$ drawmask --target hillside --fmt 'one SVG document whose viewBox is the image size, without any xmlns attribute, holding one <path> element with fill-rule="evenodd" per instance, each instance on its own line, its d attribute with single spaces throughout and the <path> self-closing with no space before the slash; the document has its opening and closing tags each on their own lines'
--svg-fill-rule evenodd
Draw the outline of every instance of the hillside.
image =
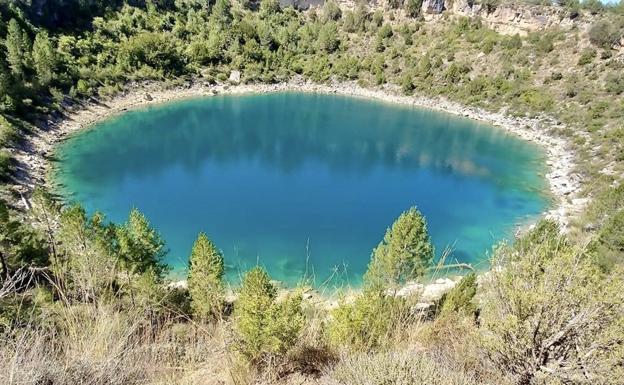
<svg viewBox="0 0 624 385">
<path fill-rule="evenodd" d="M 87 1 L 59 0 L 0 1 L 0 325 L 0 379 L 7 384 L 214 384 L 218 383 L 359 384 L 619 384 L 624 376 L 624 49 L 624 4 L 605 6 L 594 0 L 553 5 L 495 0 L 392 0 L 369 3 L 360 2 L 185 0 Z M 54 160 L 54 144 L 94 121 L 134 106 L 190 96 L 282 89 L 344 93 L 439 109 L 495 123 L 545 147 L 555 209 L 511 243 L 494 248 L 491 270 L 481 275 L 469 274 L 425 302 L 423 288 L 443 272 L 434 264 L 426 217 L 407 207 L 374 248 L 361 290 L 332 292 L 329 300 L 308 286 L 284 291 L 260 266 L 245 273 L 240 286 L 230 287 L 224 280 L 224 255 L 205 234 L 199 234 L 191 253 L 187 283 L 171 282 L 163 259 L 167 246 L 143 214 L 133 209 L 125 223 L 109 224 L 101 213 L 89 216 L 82 207 L 64 205 L 52 194 L 55 186 L 46 173 Z"/>
</svg>

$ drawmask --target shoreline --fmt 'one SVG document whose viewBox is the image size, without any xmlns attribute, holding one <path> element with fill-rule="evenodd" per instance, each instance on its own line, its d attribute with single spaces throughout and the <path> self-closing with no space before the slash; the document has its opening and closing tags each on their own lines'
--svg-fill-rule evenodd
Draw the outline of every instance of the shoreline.
<svg viewBox="0 0 624 385">
<path fill-rule="evenodd" d="M 382 88 L 372 89 L 360 87 L 354 82 L 335 82 L 328 84 L 318 84 L 297 79 L 287 82 L 272 84 L 253 84 L 247 85 L 211 84 L 194 81 L 188 82 L 184 85 L 163 89 L 160 82 L 147 82 L 138 85 L 134 90 L 121 93 L 108 100 L 94 101 L 73 105 L 66 110 L 65 116 L 44 122 L 45 127 L 28 137 L 25 144 L 15 151 L 14 155 L 18 162 L 18 170 L 14 188 L 22 195 L 28 197 L 35 185 L 43 185 L 53 189 L 50 171 L 54 169 L 56 144 L 81 131 L 93 127 L 96 123 L 129 110 L 178 100 L 219 95 L 261 94 L 289 91 L 349 96 L 448 113 L 493 125 L 515 136 L 540 146 L 545 151 L 547 172 L 545 176 L 551 194 L 555 199 L 555 205 L 541 216 L 558 221 L 564 231 L 568 229 L 570 222 L 584 207 L 589 199 L 577 197 L 581 184 L 581 177 L 574 172 L 575 154 L 569 147 L 567 141 L 551 132 L 553 128 L 558 128 L 555 122 L 545 122 L 536 118 L 517 118 L 466 106 L 440 98 L 436 99 L 420 96 L 406 96 L 399 94 L 398 87 L 387 86 Z M 29 208 L 25 198 L 18 203 L 23 208 Z"/>
</svg>

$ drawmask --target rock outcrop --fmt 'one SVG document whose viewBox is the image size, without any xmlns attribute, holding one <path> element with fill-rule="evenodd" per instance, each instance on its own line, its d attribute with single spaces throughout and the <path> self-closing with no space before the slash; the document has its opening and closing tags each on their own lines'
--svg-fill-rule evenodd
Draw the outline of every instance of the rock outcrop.
<svg viewBox="0 0 624 385">
<path fill-rule="evenodd" d="M 502 34 L 512 35 L 516 34 L 523 35 L 557 26 L 566 29 L 571 28 L 580 21 L 567 10 L 561 7 L 551 6 L 500 5 L 494 9 L 489 9 L 481 4 L 477 4 L 472 0 L 424 0 L 422 6 L 422 12 L 426 20 L 433 20 L 445 10 L 455 15 L 480 18 L 484 24 Z"/>
<path fill-rule="evenodd" d="M 445 2 L 444 0 L 424 0 L 422 4 L 421 9 L 424 14 L 439 14 L 444 10 Z"/>
</svg>

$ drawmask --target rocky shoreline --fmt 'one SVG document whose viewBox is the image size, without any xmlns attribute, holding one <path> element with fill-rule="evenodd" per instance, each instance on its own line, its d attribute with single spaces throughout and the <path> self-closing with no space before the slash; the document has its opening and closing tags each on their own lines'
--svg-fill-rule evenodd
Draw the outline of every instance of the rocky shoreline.
<svg viewBox="0 0 624 385">
<path fill-rule="evenodd" d="M 253 84 L 249 85 L 215 84 L 193 81 L 181 86 L 165 89 L 159 83 L 147 83 L 132 85 L 131 90 L 120 94 L 110 100 L 102 101 L 93 101 L 68 107 L 65 116 L 59 119 L 51 119 L 44 123 L 45 127 L 30 137 L 22 148 L 16 150 L 14 155 L 18 163 L 17 191 L 25 197 L 37 185 L 45 185 L 54 188 L 49 173 L 53 165 L 55 144 L 67 138 L 71 135 L 111 116 L 130 109 L 187 98 L 227 94 L 265 93 L 285 91 L 293 91 L 341 95 L 366 98 L 386 102 L 430 109 L 445 112 L 495 125 L 514 135 L 542 146 L 546 153 L 549 171 L 545 176 L 549 183 L 551 192 L 557 201 L 554 208 L 545 213 L 545 217 L 558 221 L 564 229 L 568 228 L 571 219 L 581 211 L 587 202 L 587 198 L 578 197 L 582 178 L 574 171 L 575 157 L 566 140 L 555 135 L 553 131 L 558 128 L 555 122 L 539 119 L 517 118 L 468 107 L 443 99 L 434 99 L 421 96 L 402 96 L 397 87 L 388 86 L 375 89 L 362 88 L 354 82 L 335 82 L 327 84 L 317 84 L 298 78 L 287 82 L 272 84 Z M 18 205 L 28 205 L 27 200 L 23 199 Z"/>
</svg>

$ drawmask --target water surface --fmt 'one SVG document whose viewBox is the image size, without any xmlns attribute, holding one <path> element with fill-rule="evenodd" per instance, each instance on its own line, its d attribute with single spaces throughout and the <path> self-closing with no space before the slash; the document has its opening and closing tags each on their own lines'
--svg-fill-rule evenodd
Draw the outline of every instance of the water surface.
<svg viewBox="0 0 624 385">
<path fill-rule="evenodd" d="M 57 173 L 67 199 L 83 204 L 89 212 L 102 211 L 111 221 L 123 222 L 132 206 L 142 210 L 161 233 L 170 251 L 166 261 L 179 271 L 185 269 L 192 244 L 198 232 L 203 230 L 224 251 L 230 279 L 257 263 L 264 265 L 274 278 L 293 284 L 307 272 L 319 284 L 332 275 L 337 282 L 357 283 L 369 260 L 371 249 L 380 241 L 386 228 L 403 211 L 414 204 L 426 215 L 438 255 L 448 246 L 453 246 L 450 260 L 482 265 L 493 244 L 511 235 L 515 226 L 535 217 L 548 206 L 542 152 L 535 146 L 482 123 L 441 113 L 361 99 L 338 96 L 292 93 L 278 93 L 266 95 L 219 96 L 175 102 L 131 111 L 105 121 L 63 143 L 58 150 L 60 161 Z"/>
</svg>

